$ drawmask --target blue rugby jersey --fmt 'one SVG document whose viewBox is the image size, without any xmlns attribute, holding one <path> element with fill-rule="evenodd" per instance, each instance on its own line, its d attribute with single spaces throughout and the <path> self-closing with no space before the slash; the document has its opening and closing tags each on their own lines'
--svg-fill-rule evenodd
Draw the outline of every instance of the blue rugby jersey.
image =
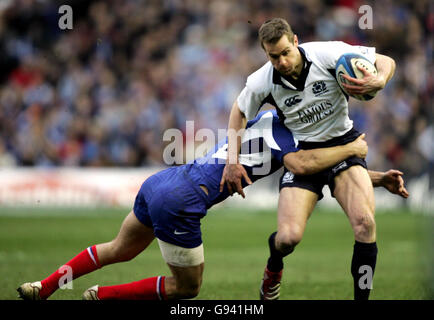
<svg viewBox="0 0 434 320">
<path fill-rule="evenodd" d="M 248 121 L 245 132 L 242 138 L 241 151 L 239 157 L 239 161 L 244 167 L 252 182 L 269 175 L 273 173 L 282 167 L 283 157 L 286 153 L 298 151 L 292 132 L 283 125 L 274 110 L 270 110 L 259 113 L 253 120 Z M 222 193 L 219 192 L 219 187 L 226 161 L 227 155 L 227 138 L 219 142 L 206 156 L 197 159 L 183 166 L 187 173 L 189 178 L 193 183 L 206 186 L 209 192 L 208 199 L 207 208 L 226 199 L 229 195 L 226 184 Z M 242 178 L 243 188 L 248 184 Z"/>
</svg>

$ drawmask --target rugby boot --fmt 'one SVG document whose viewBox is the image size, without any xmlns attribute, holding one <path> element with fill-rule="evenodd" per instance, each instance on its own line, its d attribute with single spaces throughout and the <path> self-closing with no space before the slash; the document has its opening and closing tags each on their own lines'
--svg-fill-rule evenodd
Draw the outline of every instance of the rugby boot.
<svg viewBox="0 0 434 320">
<path fill-rule="evenodd" d="M 32 283 L 28 282 L 21 285 L 17 290 L 19 294 L 19 298 L 21 298 L 24 300 L 41 300 L 40 294 L 41 288 L 42 290 L 42 285 L 40 281 L 38 281 Z"/>
<path fill-rule="evenodd" d="M 98 297 L 98 285 L 95 285 L 88 289 L 83 293 L 82 299 L 85 300 L 100 300 Z"/>
<path fill-rule="evenodd" d="M 278 272 L 272 272 L 267 269 L 269 268 L 265 268 L 264 275 L 261 283 L 260 292 L 260 299 L 263 300 L 276 300 L 279 298 L 280 294 L 281 279 L 282 277 L 283 269 Z"/>
</svg>

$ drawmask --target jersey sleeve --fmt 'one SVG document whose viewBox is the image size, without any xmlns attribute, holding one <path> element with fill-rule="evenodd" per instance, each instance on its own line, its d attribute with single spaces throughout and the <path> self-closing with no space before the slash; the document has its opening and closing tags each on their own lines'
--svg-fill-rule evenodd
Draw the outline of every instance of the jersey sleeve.
<svg viewBox="0 0 434 320">
<path fill-rule="evenodd" d="M 246 116 L 247 120 L 251 120 L 255 118 L 259 110 L 265 102 L 267 97 L 272 89 L 270 87 L 272 79 L 272 68 L 271 63 L 267 63 L 261 68 L 252 74 L 247 78 L 246 84 L 244 88 L 241 92 L 237 99 L 237 103 L 241 112 Z"/>
<path fill-rule="evenodd" d="M 277 144 L 280 148 L 280 150 L 274 149 L 272 147 L 271 152 L 273 157 L 280 162 L 283 163 L 283 157 L 288 153 L 292 152 L 296 152 L 299 150 L 296 145 L 292 132 L 277 119 L 274 119 L 273 124 L 273 136 Z"/>
<path fill-rule="evenodd" d="M 376 51 L 375 47 L 370 47 L 355 45 L 351 45 L 341 41 L 328 41 L 326 42 L 316 42 L 306 43 L 306 45 L 301 45 L 309 54 L 313 54 L 318 62 L 322 65 L 327 69 L 334 69 L 337 61 L 340 57 L 342 55 L 346 53 L 353 53 L 360 54 L 368 60 L 373 64 L 375 64 L 376 58 Z"/>
</svg>

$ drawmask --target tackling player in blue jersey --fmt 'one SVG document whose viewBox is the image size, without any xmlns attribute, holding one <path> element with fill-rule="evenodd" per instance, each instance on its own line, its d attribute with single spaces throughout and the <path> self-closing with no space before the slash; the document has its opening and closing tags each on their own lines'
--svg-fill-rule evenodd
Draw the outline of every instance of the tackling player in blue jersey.
<svg viewBox="0 0 434 320">
<path fill-rule="evenodd" d="M 200 225 L 200 220 L 207 214 L 207 209 L 227 198 L 231 194 L 226 188 L 220 193 L 219 186 L 227 156 L 227 140 L 221 142 L 204 157 L 182 166 L 168 168 L 148 178 L 141 187 L 136 197 L 133 209 L 126 217 L 116 238 L 109 242 L 92 246 L 83 251 L 42 281 L 23 284 L 17 289 L 23 299 L 46 299 L 58 289 L 60 283 L 66 269 L 72 270 L 71 280 L 107 265 L 132 259 L 145 249 L 156 237 L 163 257 L 172 272 L 172 276 L 158 276 L 120 285 L 108 286 L 94 286 L 84 292 L 83 298 L 88 300 L 105 299 L 147 299 L 182 299 L 193 298 L 199 293 L 204 265 L 204 257 Z M 349 144 L 335 147 L 311 150 L 297 150 L 290 131 L 280 123 L 274 110 L 260 113 L 254 120 L 248 122 L 242 141 L 245 148 L 241 147 L 240 161 L 244 166 L 252 182 L 269 175 L 279 169 L 283 164 L 294 172 L 311 174 L 333 165 L 350 156 L 364 157 L 367 152 L 367 145 L 362 136 Z M 383 186 L 393 193 L 398 193 L 403 184 L 403 180 L 393 169 L 386 173 L 370 171 L 371 177 L 376 186 Z"/>
</svg>

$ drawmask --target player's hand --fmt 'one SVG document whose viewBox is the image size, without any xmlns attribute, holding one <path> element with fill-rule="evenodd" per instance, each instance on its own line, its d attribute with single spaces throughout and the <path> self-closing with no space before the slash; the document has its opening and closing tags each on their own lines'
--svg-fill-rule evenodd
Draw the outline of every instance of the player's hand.
<svg viewBox="0 0 434 320">
<path fill-rule="evenodd" d="M 403 173 L 397 170 L 392 169 L 386 172 L 385 172 L 381 180 L 380 184 L 390 192 L 399 195 L 404 198 L 408 198 L 409 194 L 404 185 L 404 181 L 402 177 Z"/>
<path fill-rule="evenodd" d="M 357 66 L 359 70 L 363 73 L 364 77 L 360 79 L 353 78 L 347 75 L 341 75 L 350 83 L 343 83 L 343 85 L 348 94 L 353 95 L 361 95 L 375 92 L 380 90 L 384 88 L 386 83 L 385 79 L 381 76 L 377 75 L 377 76 L 370 73 L 361 66 Z"/>
<path fill-rule="evenodd" d="M 220 184 L 220 192 L 222 192 L 225 184 L 227 186 L 229 194 L 232 195 L 236 192 L 240 194 L 244 198 L 246 197 L 243 191 L 242 182 L 243 177 L 249 185 L 253 183 L 252 182 L 249 177 L 244 167 L 240 164 L 226 164 L 223 173 L 222 178 Z"/>
<path fill-rule="evenodd" d="M 353 151 L 355 156 L 363 159 L 367 157 L 366 156 L 368 152 L 368 145 L 365 139 L 365 133 L 362 133 L 357 139 L 352 142 L 351 143 L 351 148 Z"/>
</svg>

